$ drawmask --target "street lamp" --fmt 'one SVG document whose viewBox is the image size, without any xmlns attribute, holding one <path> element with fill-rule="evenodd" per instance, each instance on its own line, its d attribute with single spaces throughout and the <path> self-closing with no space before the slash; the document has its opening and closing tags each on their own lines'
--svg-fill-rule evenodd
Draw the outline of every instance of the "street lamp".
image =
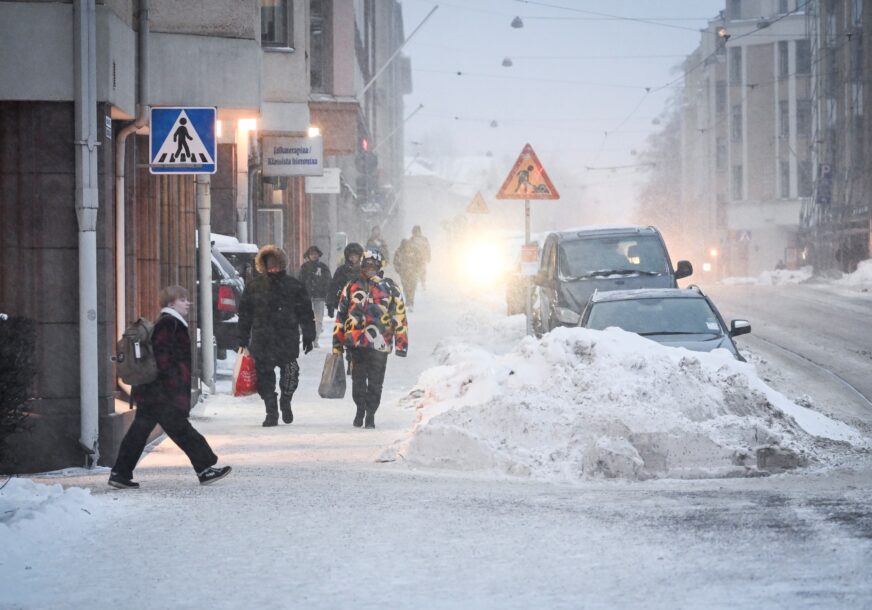
<svg viewBox="0 0 872 610">
<path fill-rule="evenodd" d="M 717 28 L 717 36 L 725 41 L 723 42 L 727 42 L 731 36 L 726 27 L 722 26 Z"/>
</svg>

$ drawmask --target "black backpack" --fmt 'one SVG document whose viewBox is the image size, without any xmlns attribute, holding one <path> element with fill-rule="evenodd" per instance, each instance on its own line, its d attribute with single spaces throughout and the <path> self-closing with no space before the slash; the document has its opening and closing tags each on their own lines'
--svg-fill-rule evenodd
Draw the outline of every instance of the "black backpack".
<svg viewBox="0 0 872 610">
<path fill-rule="evenodd" d="M 139 318 L 138 320 L 126 328 L 121 338 L 117 341 L 115 361 L 117 375 L 126 383 L 130 385 L 142 385 L 154 381 L 158 375 L 158 370 L 153 351 L 152 341 L 153 323 L 143 318 Z"/>
</svg>

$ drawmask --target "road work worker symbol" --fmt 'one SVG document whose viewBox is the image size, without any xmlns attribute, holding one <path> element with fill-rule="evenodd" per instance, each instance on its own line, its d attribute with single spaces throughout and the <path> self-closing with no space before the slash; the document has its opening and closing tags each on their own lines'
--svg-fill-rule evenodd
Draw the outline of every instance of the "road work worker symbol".
<svg viewBox="0 0 872 610">
<path fill-rule="evenodd" d="M 151 156 L 150 173 L 182 173 L 205 174 L 216 173 L 215 108 L 152 108 L 150 146 Z"/>
<path fill-rule="evenodd" d="M 497 199 L 559 199 L 559 195 L 531 146 L 527 144 L 522 151 L 510 172 L 496 196 Z"/>
</svg>

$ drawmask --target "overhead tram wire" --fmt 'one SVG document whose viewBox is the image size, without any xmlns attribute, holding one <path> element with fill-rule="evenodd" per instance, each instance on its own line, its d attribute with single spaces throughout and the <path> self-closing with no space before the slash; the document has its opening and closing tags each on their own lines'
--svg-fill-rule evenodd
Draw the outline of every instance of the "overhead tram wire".
<svg viewBox="0 0 872 610">
<path fill-rule="evenodd" d="M 638 90 L 650 88 L 641 86 L 609 83 L 600 83 L 562 79 L 554 79 L 535 77 L 524 77 L 471 72 L 467 72 L 460 70 L 444 70 L 421 68 L 413 68 L 413 72 L 419 72 L 452 75 L 460 77 L 464 76 L 505 80 L 532 82 L 542 82 L 556 84 L 562 84 L 581 85 L 591 87 L 618 88 L 625 89 L 636 89 Z"/>
<path fill-rule="evenodd" d="M 630 112 L 622 123 L 616 128 L 611 131 L 605 131 L 603 140 L 600 150 L 604 147 L 610 133 L 614 133 L 627 121 L 636 113 L 650 93 L 656 93 L 673 86 L 686 78 L 688 74 L 694 71 L 704 65 L 713 57 L 717 55 L 717 49 L 698 62 L 690 68 L 686 70 L 678 77 L 659 87 L 646 89 L 646 94 L 635 108 Z M 807 0 L 802 5 L 798 5 L 794 10 L 782 15 L 770 22 L 768 27 L 789 16 L 797 13 L 808 5 L 811 0 Z M 731 38 L 732 42 L 757 33 L 762 29 L 758 27 L 759 28 Z M 514 0 L 518 2 L 530 3 L 530 0 Z M 595 164 L 599 157 L 598 152 L 593 164 Z M 568 7 L 567 10 L 575 10 Z"/>
<path fill-rule="evenodd" d="M 635 22 L 644 24 L 696 32 L 700 29 L 668 23 L 642 18 L 629 17 L 600 12 L 553 4 L 531 0 L 514 0 L 517 2 L 524 4 L 568 11 L 625 21 Z"/>
</svg>

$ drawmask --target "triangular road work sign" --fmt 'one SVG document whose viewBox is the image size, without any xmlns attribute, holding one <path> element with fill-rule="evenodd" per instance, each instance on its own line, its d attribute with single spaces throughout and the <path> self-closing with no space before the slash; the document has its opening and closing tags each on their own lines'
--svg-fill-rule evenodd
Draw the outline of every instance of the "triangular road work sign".
<svg viewBox="0 0 872 610">
<path fill-rule="evenodd" d="M 542 200 L 555 200 L 560 198 L 558 193 L 532 148 L 530 144 L 526 144 L 510 172 L 496 196 L 497 199 Z"/>
<path fill-rule="evenodd" d="M 215 158 L 214 109 L 185 108 L 169 109 L 153 108 L 152 115 L 162 110 L 170 111 L 152 122 L 151 158 L 150 169 L 152 173 L 214 173 L 216 168 Z M 178 113 L 173 120 L 174 111 Z"/>
<path fill-rule="evenodd" d="M 466 213 L 473 214 L 485 214 L 489 213 L 489 209 L 483 197 L 480 192 L 477 192 L 473 199 L 471 200 L 466 209 Z"/>
</svg>

